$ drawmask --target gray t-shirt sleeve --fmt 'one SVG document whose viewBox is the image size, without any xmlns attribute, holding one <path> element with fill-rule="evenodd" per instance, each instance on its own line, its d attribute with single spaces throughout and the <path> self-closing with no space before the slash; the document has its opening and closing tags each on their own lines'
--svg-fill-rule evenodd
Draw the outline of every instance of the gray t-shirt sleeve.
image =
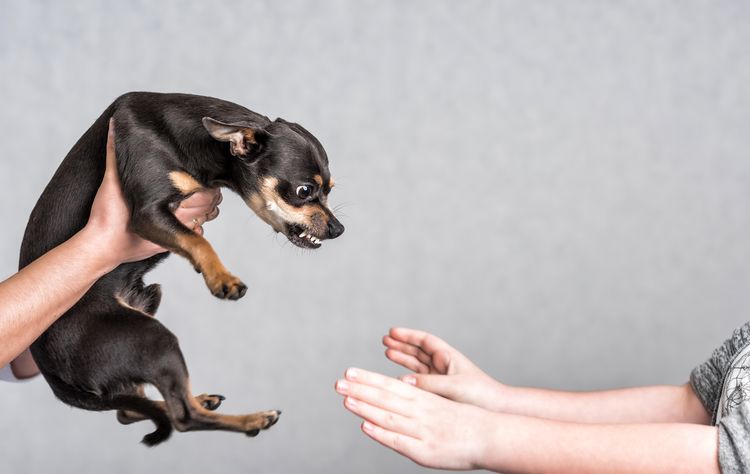
<svg viewBox="0 0 750 474">
<path fill-rule="evenodd" d="M 718 426 L 719 432 L 719 463 L 722 474 L 744 474 L 750 472 L 750 402 L 746 401 L 722 418 Z"/>
<path fill-rule="evenodd" d="M 750 368 L 745 361 L 749 357 L 746 349 L 750 343 L 750 321 L 734 331 L 731 337 L 715 350 L 707 361 L 695 368 L 690 375 L 690 384 L 708 412 L 712 415 L 712 423 L 717 424 L 719 432 L 719 444 L 718 449 L 720 470 L 724 474 L 738 474 L 750 472 L 750 401 L 745 383 Z M 727 401 L 728 394 L 724 394 L 727 376 L 732 371 L 732 404 Z M 719 405 L 730 408 L 725 414 L 719 413 Z"/>
<path fill-rule="evenodd" d="M 742 349 L 750 343 L 750 321 L 733 331 L 732 336 L 716 349 L 707 361 L 693 369 L 690 375 L 690 384 L 715 423 L 717 412 L 716 411 L 726 374 L 733 359 Z"/>
</svg>

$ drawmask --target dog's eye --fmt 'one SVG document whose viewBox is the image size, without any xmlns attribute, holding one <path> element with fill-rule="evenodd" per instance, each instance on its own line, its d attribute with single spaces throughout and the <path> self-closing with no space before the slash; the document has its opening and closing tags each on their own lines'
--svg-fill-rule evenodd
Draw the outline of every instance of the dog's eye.
<svg viewBox="0 0 750 474">
<path fill-rule="evenodd" d="M 303 200 L 309 198 L 312 194 L 312 190 L 313 192 L 312 186 L 308 185 L 301 185 L 296 188 L 296 194 L 298 198 L 303 199 Z"/>
</svg>

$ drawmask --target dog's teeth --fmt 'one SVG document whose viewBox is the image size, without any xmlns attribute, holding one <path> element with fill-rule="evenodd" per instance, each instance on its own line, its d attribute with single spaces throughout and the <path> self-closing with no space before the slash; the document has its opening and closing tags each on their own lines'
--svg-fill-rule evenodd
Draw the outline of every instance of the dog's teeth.
<svg viewBox="0 0 750 474">
<path fill-rule="evenodd" d="M 317 238 L 314 237 L 311 239 L 313 243 L 318 244 L 320 243 L 320 240 Z"/>
<path fill-rule="evenodd" d="M 304 230 L 300 235 L 299 233 L 299 237 L 302 238 L 306 236 L 306 232 Z"/>
</svg>

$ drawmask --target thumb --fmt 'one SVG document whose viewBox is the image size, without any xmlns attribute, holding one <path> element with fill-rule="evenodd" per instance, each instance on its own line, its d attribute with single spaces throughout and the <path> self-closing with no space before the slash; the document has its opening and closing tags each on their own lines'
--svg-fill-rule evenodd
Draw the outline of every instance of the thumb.
<svg viewBox="0 0 750 474">
<path fill-rule="evenodd" d="M 428 374 L 411 374 L 401 377 L 401 380 L 406 383 L 413 385 L 419 388 L 447 398 L 452 399 L 456 395 L 458 390 L 455 379 L 444 375 Z"/>
<path fill-rule="evenodd" d="M 118 176 L 115 147 L 115 129 L 114 118 L 110 118 L 109 123 L 106 147 L 106 157 L 105 180 L 108 176 L 110 179 L 117 179 Z"/>
<path fill-rule="evenodd" d="M 451 364 L 452 360 L 451 355 L 448 351 L 439 351 L 434 354 L 432 359 L 434 368 L 441 374 L 452 375 L 456 373 L 456 368 L 455 370 L 454 364 Z"/>
</svg>

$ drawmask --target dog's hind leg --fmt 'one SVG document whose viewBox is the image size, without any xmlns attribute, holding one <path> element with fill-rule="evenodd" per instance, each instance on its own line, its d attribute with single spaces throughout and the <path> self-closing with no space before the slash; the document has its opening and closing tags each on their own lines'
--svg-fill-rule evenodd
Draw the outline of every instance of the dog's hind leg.
<svg viewBox="0 0 750 474">
<path fill-rule="evenodd" d="M 202 404 L 199 397 L 193 397 L 190 391 L 188 373 L 181 353 L 176 345 L 173 349 L 164 349 L 158 361 L 154 361 L 152 369 L 157 376 L 148 381 L 156 386 L 164 398 L 167 411 L 173 426 L 179 431 L 214 430 L 219 430 L 241 432 L 254 437 L 262 430 L 269 428 L 278 421 L 281 412 L 277 410 L 272 410 L 242 415 L 227 415 L 215 413 Z"/>
<path fill-rule="evenodd" d="M 164 406 L 143 396 L 142 389 L 127 393 L 119 393 L 106 396 L 95 393 L 91 393 L 69 385 L 60 379 L 50 374 L 45 375 L 56 396 L 61 400 L 74 406 L 88 410 L 99 411 L 115 409 L 119 412 L 128 413 L 142 420 L 151 419 L 156 426 L 156 430 L 143 438 L 142 442 L 150 447 L 162 442 L 169 438 L 172 432 L 172 425 Z"/>
<path fill-rule="evenodd" d="M 202 394 L 194 397 L 197 403 L 198 403 L 206 409 L 213 411 L 219 408 L 225 398 L 223 395 L 215 394 Z M 125 425 L 150 419 L 141 413 L 129 410 L 122 409 L 117 411 L 117 419 L 121 424 Z M 166 404 L 162 401 L 153 400 L 153 403 L 166 412 Z M 142 387 L 138 390 L 140 394 L 145 397 Z"/>
<path fill-rule="evenodd" d="M 163 405 L 144 397 L 137 395 L 122 395 L 113 398 L 111 401 L 111 406 L 118 409 L 118 420 L 120 420 L 120 413 L 127 413 L 135 417 L 139 417 L 138 421 L 147 419 L 151 419 L 156 425 L 156 430 L 144 436 L 141 442 L 149 446 L 154 446 L 166 440 L 170 437 L 172 430 L 172 425 L 169 417 Z"/>
</svg>

